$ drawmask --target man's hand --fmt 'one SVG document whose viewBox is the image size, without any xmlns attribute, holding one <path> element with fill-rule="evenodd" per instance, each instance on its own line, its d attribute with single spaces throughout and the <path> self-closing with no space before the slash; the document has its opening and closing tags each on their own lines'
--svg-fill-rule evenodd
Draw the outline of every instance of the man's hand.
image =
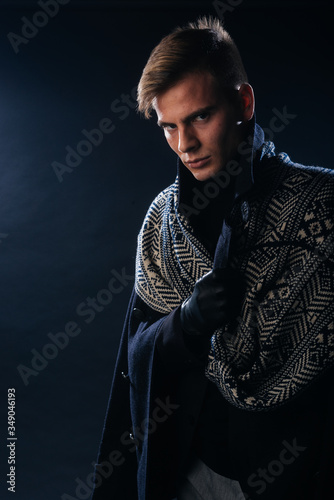
<svg viewBox="0 0 334 500">
<path fill-rule="evenodd" d="M 215 330 L 225 325 L 229 320 L 233 319 L 236 309 L 240 304 L 240 297 L 242 294 L 242 288 L 240 278 L 235 271 L 228 269 L 215 268 L 196 282 L 193 293 L 181 306 L 181 324 L 184 331 L 190 335 L 206 335 L 211 337 Z"/>
</svg>

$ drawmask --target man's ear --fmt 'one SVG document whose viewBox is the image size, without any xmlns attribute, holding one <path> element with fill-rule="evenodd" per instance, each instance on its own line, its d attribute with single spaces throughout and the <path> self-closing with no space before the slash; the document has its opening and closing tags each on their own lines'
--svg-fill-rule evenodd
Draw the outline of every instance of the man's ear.
<svg viewBox="0 0 334 500">
<path fill-rule="evenodd" d="M 253 89 L 249 83 L 243 83 L 238 90 L 240 103 L 241 107 L 241 121 L 244 122 L 250 121 L 253 118 L 255 106 L 255 98 Z"/>
</svg>

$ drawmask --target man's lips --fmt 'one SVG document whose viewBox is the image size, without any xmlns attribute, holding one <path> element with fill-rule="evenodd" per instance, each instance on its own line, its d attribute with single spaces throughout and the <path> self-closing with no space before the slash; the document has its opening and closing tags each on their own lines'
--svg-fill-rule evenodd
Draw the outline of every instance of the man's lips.
<svg viewBox="0 0 334 500">
<path fill-rule="evenodd" d="M 192 160 L 186 161 L 184 163 L 191 168 L 199 168 L 204 166 L 208 162 L 211 157 L 212 156 L 205 156 L 207 157 L 200 158 L 196 158 Z"/>
</svg>

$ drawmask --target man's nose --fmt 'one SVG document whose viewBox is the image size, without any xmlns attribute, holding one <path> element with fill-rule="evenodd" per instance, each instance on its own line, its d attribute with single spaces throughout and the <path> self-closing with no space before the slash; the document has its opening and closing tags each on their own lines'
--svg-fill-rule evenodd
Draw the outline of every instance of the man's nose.
<svg viewBox="0 0 334 500">
<path fill-rule="evenodd" d="M 199 144 L 199 140 L 198 139 L 191 129 L 192 128 L 185 128 L 183 129 L 179 129 L 179 133 L 178 150 L 181 153 L 186 153 L 195 149 L 198 148 Z"/>
</svg>

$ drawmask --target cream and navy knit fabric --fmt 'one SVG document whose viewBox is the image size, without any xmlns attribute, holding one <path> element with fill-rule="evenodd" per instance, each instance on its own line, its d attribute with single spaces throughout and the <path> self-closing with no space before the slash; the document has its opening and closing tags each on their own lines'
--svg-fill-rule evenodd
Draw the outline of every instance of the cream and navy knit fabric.
<svg viewBox="0 0 334 500">
<path fill-rule="evenodd" d="M 168 314 L 191 294 L 197 280 L 212 269 L 213 263 L 212 258 L 204 247 L 195 237 L 186 217 L 180 214 L 177 209 L 178 202 L 179 182 L 177 178 L 175 183 L 159 194 L 150 207 L 143 224 L 138 240 L 136 268 L 136 290 L 139 296 L 153 309 L 162 313 Z"/>
<path fill-rule="evenodd" d="M 258 159 L 254 187 L 236 203 L 229 219 L 232 232 L 228 265 L 239 270 L 245 282 L 246 290 L 238 318 L 213 334 L 205 375 L 215 383 L 225 398 L 239 409 L 265 410 L 280 406 L 298 394 L 334 363 L 334 172 L 318 167 L 307 167 L 291 162 L 286 153 L 276 154 L 273 142 L 263 144 L 261 155 Z M 177 177 L 175 183 L 159 194 L 150 207 L 139 235 L 136 265 L 136 293 L 154 310 L 168 315 L 192 293 L 196 281 L 214 267 L 212 258 L 202 244 L 197 240 L 187 219 L 178 212 L 179 181 Z M 249 216 L 246 222 L 238 209 L 246 199 L 249 207 Z"/>
</svg>

